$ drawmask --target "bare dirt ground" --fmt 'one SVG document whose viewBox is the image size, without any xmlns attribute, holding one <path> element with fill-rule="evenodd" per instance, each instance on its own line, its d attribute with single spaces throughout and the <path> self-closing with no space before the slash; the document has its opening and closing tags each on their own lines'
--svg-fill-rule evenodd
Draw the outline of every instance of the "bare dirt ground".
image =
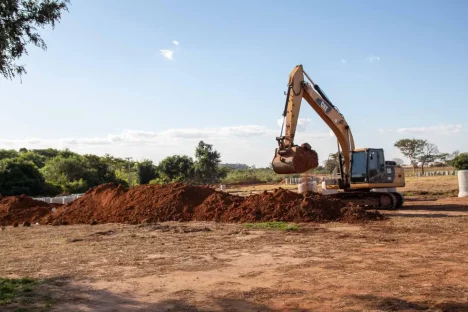
<svg viewBox="0 0 468 312">
<path fill-rule="evenodd" d="M 407 196 L 427 195 L 438 196 L 456 196 L 458 193 L 458 176 L 441 176 L 419 177 L 410 176 L 412 177 L 406 177 L 406 186 L 397 190 L 403 193 Z M 290 190 L 295 191 L 298 189 L 298 185 L 274 184 L 260 184 L 258 185 L 228 186 L 227 191 L 234 194 L 245 196 L 266 191 L 270 191 L 279 187 Z M 321 191 L 320 184 L 317 191 Z"/>
<path fill-rule="evenodd" d="M 30 277 L 44 279 L 37 291 L 50 296 L 50 311 L 468 311 L 468 199 L 429 197 L 409 197 L 405 209 L 385 212 L 390 220 L 357 225 L 336 223 L 320 224 L 301 224 L 298 232 L 286 232 L 270 230 L 245 230 L 241 224 L 229 224 L 190 222 L 182 223 L 172 222 L 149 225 L 123 225 L 117 224 L 97 225 L 7 227 L 0 232 L 0 276 L 9 278 Z M 17 310 L 18 305 L 0 305 L 0 311 Z M 34 311 L 34 301 L 21 311 Z"/>
</svg>

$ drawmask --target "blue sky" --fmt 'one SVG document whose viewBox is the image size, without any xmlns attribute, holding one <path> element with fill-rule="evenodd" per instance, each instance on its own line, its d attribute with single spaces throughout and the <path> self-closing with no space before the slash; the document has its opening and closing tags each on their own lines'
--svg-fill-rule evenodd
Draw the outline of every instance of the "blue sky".
<svg viewBox="0 0 468 312">
<path fill-rule="evenodd" d="M 265 166 L 271 161 L 279 132 L 278 120 L 281 116 L 288 75 L 295 65 L 302 64 L 312 79 L 322 87 L 350 124 L 358 147 L 384 147 L 388 158 L 402 156 L 392 145 L 397 139 L 411 137 L 424 138 L 438 145 L 442 152 L 468 151 L 467 125 L 468 20 L 468 2 L 462 1 L 150 1 L 75 0 L 54 30 L 46 29 L 41 33 L 48 46 L 47 52 L 31 46 L 28 56 L 19 61 L 26 66 L 28 74 L 12 81 L 0 80 L 0 104 L 2 120 L 0 124 L 0 148 L 66 147 L 81 153 L 113 154 L 117 156 L 159 160 L 174 153 L 192 155 L 200 138 L 212 144 L 221 152 L 223 161 Z M 317 150 L 322 161 L 336 149 L 336 140 L 304 100 L 296 143 L 308 142 Z"/>
</svg>

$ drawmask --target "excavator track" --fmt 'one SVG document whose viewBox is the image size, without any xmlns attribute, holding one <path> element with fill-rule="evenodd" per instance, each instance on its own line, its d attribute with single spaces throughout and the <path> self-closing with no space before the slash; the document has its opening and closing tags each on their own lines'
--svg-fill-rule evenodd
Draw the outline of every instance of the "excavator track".
<svg viewBox="0 0 468 312">
<path fill-rule="evenodd" d="M 360 206 L 366 209 L 380 209 L 391 210 L 396 209 L 402 207 L 404 199 L 400 193 L 392 192 L 365 192 L 353 191 L 351 192 L 342 192 L 335 194 L 329 195 L 325 195 L 331 197 L 340 199 L 343 203 L 347 205 Z"/>
</svg>

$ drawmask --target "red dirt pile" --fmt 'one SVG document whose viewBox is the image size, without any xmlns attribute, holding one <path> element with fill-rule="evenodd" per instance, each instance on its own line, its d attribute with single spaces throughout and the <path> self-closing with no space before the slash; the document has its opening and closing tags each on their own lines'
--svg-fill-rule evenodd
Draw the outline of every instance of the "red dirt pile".
<svg viewBox="0 0 468 312">
<path fill-rule="evenodd" d="M 24 195 L 16 196 L 0 197 L 0 225 L 4 226 L 8 225 L 21 224 L 26 222 L 35 223 L 51 212 L 54 206 L 42 201 L 35 200 L 30 197 Z"/>
<path fill-rule="evenodd" d="M 324 222 L 331 221 L 360 222 L 383 218 L 380 214 L 367 212 L 360 208 L 343 207 L 342 203 L 339 199 L 326 198 L 320 195 L 308 194 L 303 195 L 281 189 L 276 190 L 272 193 L 264 193 L 247 197 L 238 196 L 216 191 L 212 188 L 179 184 L 157 185 L 141 185 L 126 191 L 122 186 L 116 186 L 112 184 L 105 184 L 89 190 L 86 194 L 69 204 L 62 207 L 45 219 L 45 223 L 57 225 L 74 224 L 117 223 L 128 223 L 132 224 L 167 221 L 188 221 L 192 220 L 203 221 L 238 222 L 278 221 L 301 222 Z"/>
</svg>

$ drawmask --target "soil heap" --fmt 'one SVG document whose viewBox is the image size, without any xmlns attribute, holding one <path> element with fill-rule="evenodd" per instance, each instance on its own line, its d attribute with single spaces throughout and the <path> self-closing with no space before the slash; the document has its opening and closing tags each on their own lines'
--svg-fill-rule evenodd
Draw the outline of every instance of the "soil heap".
<svg viewBox="0 0 468 312">
<path fill-rule="evenodd" d="M 17 196 L 0 197 L 0 225 L 2 226 L 20 224 L 27 222 L 34 223 L 38 221 L 51 212 L 54 206 L 42 201 L 35 200 L 30 197 L 23 195 Z"/>
<path fill-rule="evenodd" d="M 173 221 L 189 221 L 248 222 L 275 221 L 304 222 L 325 222 L 329 221 L 360 222 L 384 218 L 378 213 L 372 213 L 356 207 L 344 207 L 340 200 L 326 197 L 315 194 L 299 194 L 279 188 L 272 193 L 265 192 L 261 194 L 243 197 L 216 191 L 213 188 L 180 184 L 154 185 L 144 185 L 125 190 L 121 185 L 105 184 L 89 190 L 85 195 L 70 203 L 60 208 L 54 213 L 45 218 L 45 223 L 57 225 L 74 224 L 121 223 L 135 224 L 152 222 Z"/>
</svg>

